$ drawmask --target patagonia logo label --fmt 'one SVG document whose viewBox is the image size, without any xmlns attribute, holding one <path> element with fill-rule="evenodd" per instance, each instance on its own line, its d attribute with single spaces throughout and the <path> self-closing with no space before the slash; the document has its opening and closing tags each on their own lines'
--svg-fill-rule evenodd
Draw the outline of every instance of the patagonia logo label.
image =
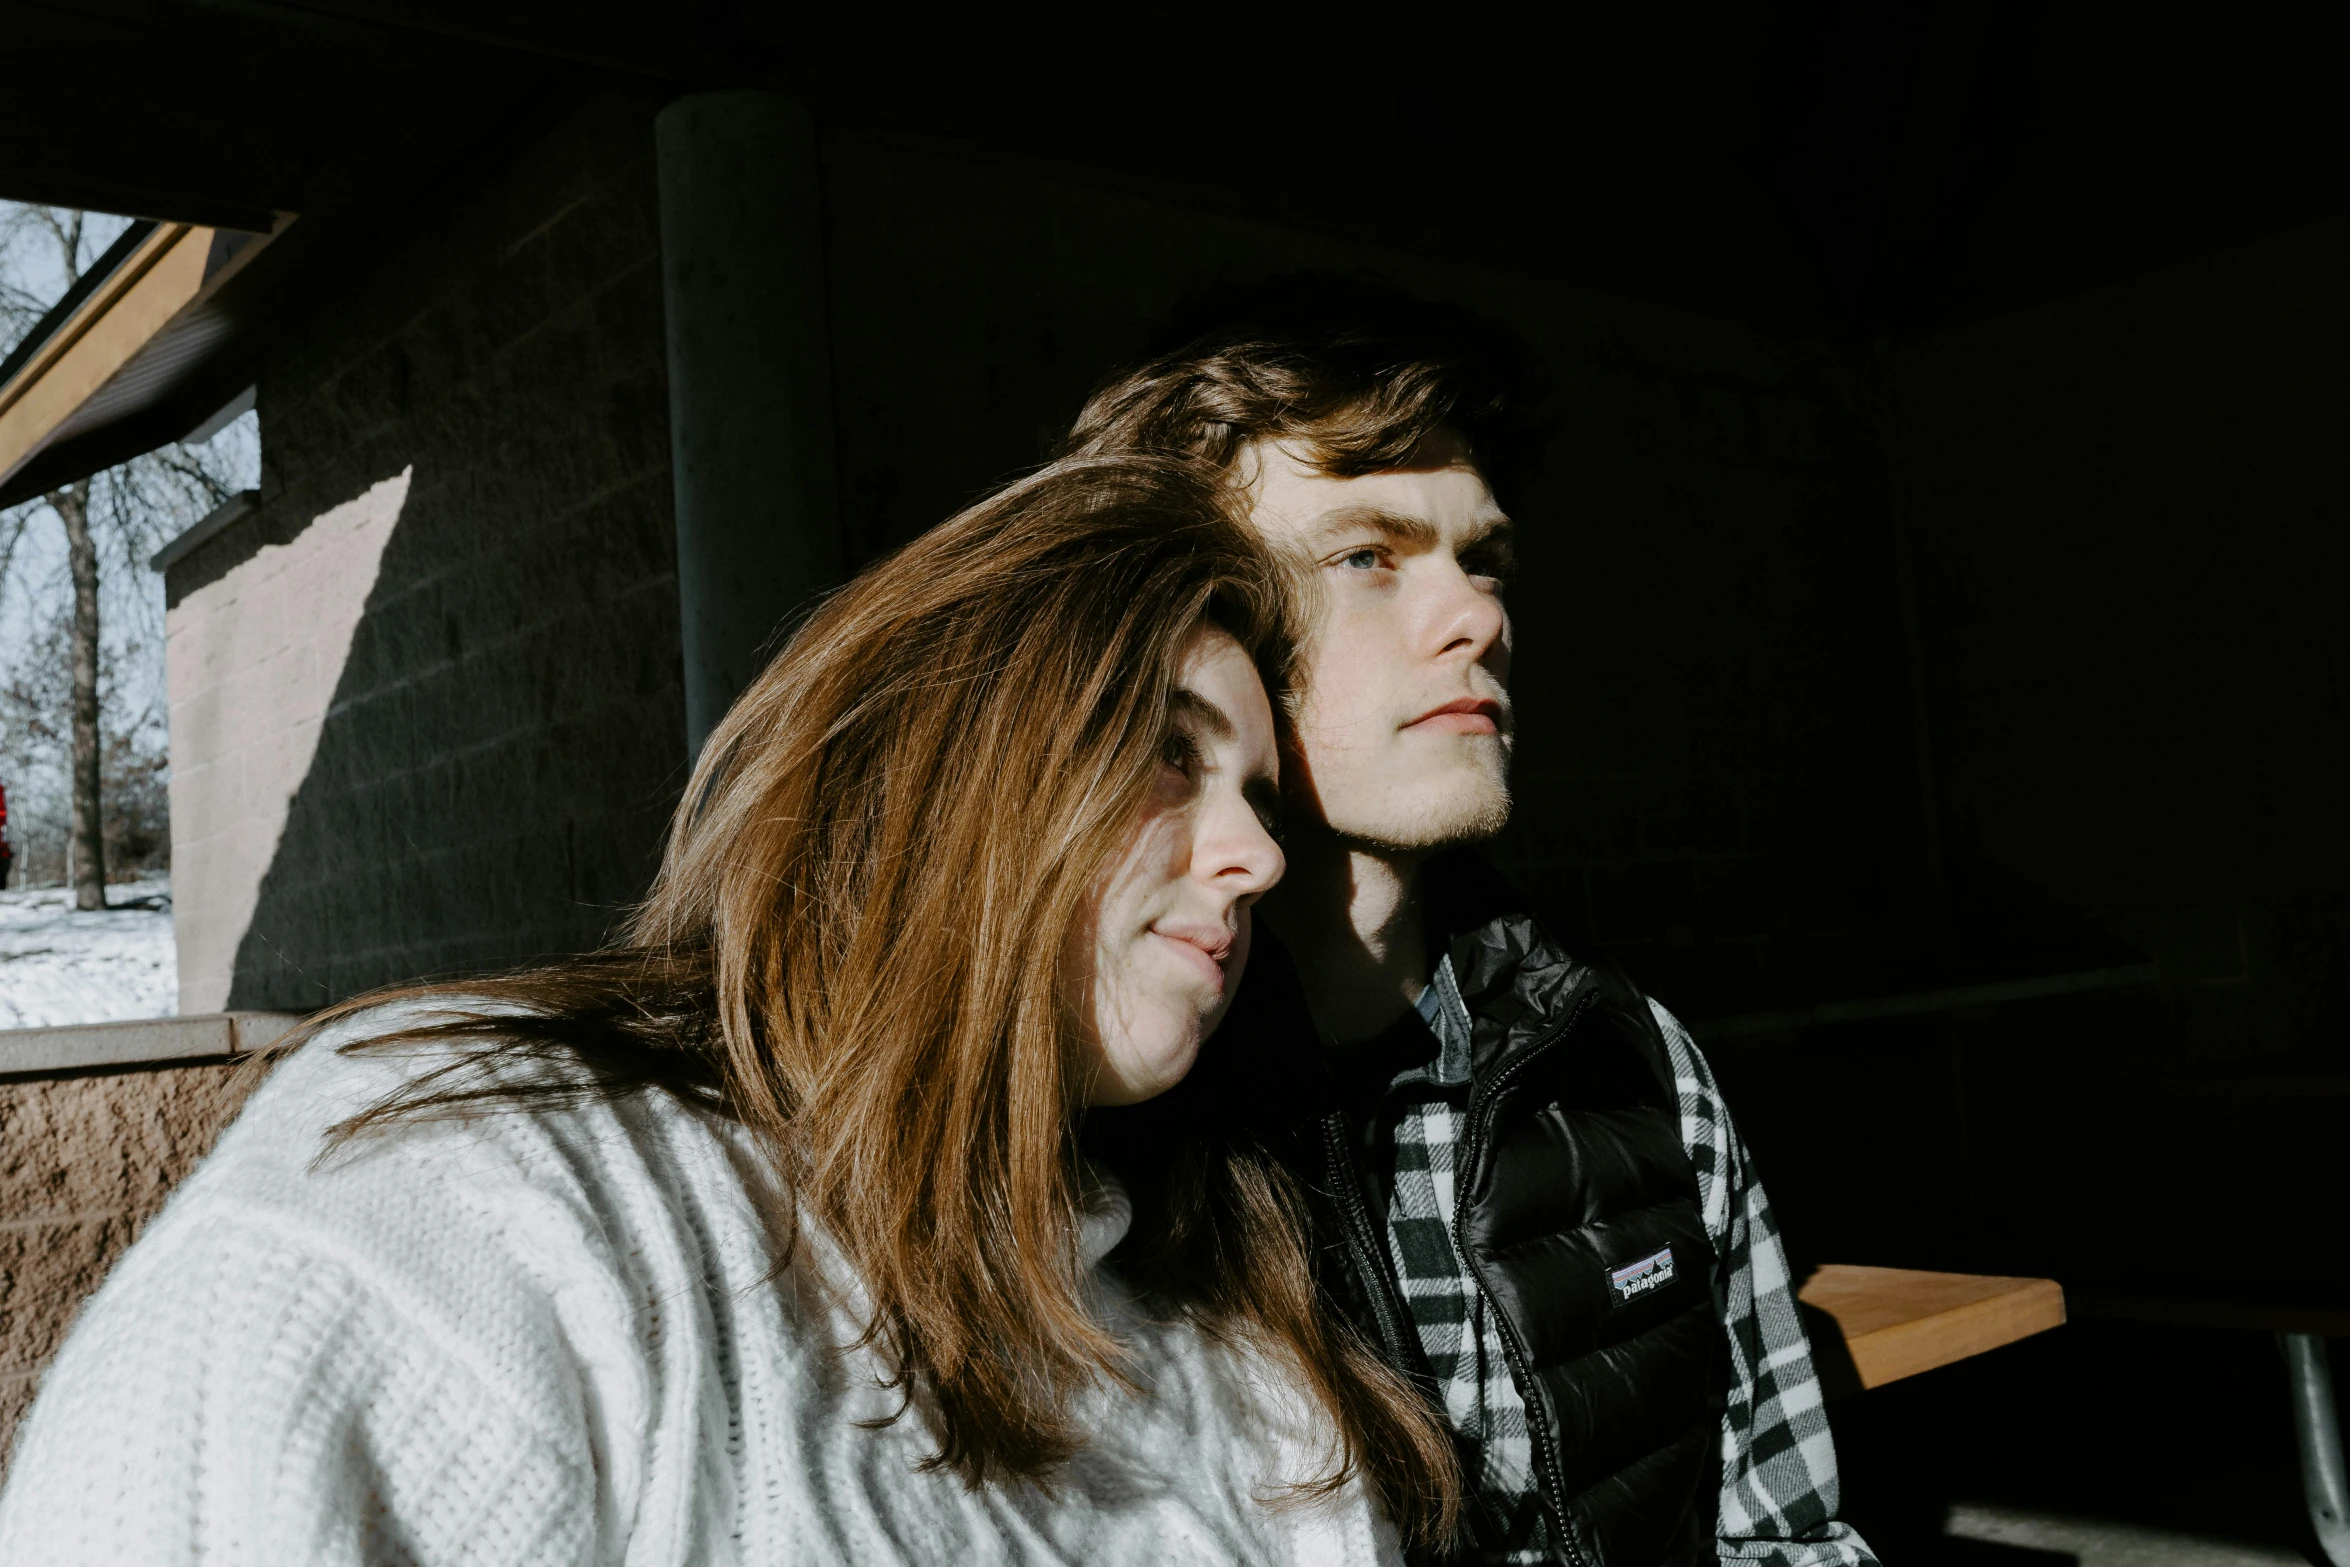
<svg viewBox="0 0 2350 1567">
<path fill-rule="evenodd" d="M 1650 1256 L 1611 1271 L 1609 1278 L 1616 1300 L 1621 1304 L 1671 1283 L 1675 1277 L 1675 1267 L 1671 1248 L 1667 1246 Z"/>
</svg>

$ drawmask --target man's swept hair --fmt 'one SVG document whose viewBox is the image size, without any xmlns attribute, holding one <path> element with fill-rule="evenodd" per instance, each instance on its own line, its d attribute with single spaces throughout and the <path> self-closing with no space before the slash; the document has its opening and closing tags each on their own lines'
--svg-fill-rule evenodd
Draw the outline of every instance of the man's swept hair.
<svg viewBox="0 0 2350 1567">
<path fill-rule="evenodd" d="M 1507 331 L 1468 312 L 1418 299 L 1371 279 L 1303 273 L 1205 299 L 1184 314 L 1182 344 L 1102 383 L 1088 400 L 1060 450 L 1065 457 L 1160 452 L 1229 470 L 1249 444 L 1265 439 L 1294 442 L 1313 465 L 1332 477 L 1352 477 L 1401 467 L 1439 429 L 1459 434 L 1497 494 L 1521 484 L 1535 448 L 1532 378 L 1525 348 Z"/>
</svg>

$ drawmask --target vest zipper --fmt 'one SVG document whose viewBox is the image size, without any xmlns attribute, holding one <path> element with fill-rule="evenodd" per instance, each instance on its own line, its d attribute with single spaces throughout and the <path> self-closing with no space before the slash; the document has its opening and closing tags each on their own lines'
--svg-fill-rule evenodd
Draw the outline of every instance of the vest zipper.
<svg viewBox="0 0 2350 1567">
<path fill-rule="evenodd" d="M 1566 1525 L 1563 1469 L 1552 1421 L 1541 1417 L 1542 1406 L 1535 1392 L 1527 1353 L 1514 1323 L 1494 1299 L 1483 1268 L 1465 1244 L 1468 1195 L 1476 1184 L 1492 1111 L 1506 1087 L 1567 1035 L 1597 992 L 1587 989 L 1556 1029 L 1528 1049 L 1492 1079 L 1472 1092 L 1468 1115 L 1468 1137 L 1455 1164 L 1456 1193 L 1453 1226 L 1456 1248 L 1501 1329 L 1503 1348 L 1527 1411 L 1537 1470 L 1537 1482 L 1543 1492 L 1561 1551 L 1580 1567 L 1590 1567 Z"/>
<path fill-rule="evenodd" d="M 1361 1279 L 1390 1364 L 1403 1371 L 1415 1362 L 1411 1355 L 1417 1344 L 1406 1344 L 1400 1307 L 1389 1298 L 1386 1277 L 1364 1204 L 1347 1149 L 1347 1135 L 1343 1111 L 1331 1111 L 1322 1122 L 1330 1188 L 1340 1210 L 1348 1246 L 1357 1274 Z"/>
</svg>

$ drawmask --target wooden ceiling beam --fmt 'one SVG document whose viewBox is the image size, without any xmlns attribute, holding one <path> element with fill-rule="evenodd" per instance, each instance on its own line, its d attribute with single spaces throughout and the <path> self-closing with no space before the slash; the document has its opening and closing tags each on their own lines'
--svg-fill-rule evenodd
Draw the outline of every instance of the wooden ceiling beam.
<svg viewBox="0 0 2350 1567">
<path fill-rule="evenodd" d="M 88 404 L 136 362 L 145 349 L 212 296 L 268 242 L 254 237 L 231 249 L 234 236 L 204 225 L 161 223 L 73 313 L 55 327 L 0 389 L 0 491 L 21 474 Z"/>
</svg>

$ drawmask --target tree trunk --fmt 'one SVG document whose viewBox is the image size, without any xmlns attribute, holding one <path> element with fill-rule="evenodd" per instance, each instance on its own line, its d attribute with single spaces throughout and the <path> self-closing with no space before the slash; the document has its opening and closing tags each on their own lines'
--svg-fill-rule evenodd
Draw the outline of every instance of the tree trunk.
<svg viewBox="0 0 2350 1567">
<path fill-rule="evenodd" d="M 98 681 L 100 642 L 97 556 L 87 517 L 91 484 L 86 479 L 46 497 L 65 525 L 73 600 L 71 631 L 72 664 L 71 813 L 72 866 L 76 909 L 93 910 L 105 908 L 105 858 L 101 805 L 101 754 Z"/>
</svg>

